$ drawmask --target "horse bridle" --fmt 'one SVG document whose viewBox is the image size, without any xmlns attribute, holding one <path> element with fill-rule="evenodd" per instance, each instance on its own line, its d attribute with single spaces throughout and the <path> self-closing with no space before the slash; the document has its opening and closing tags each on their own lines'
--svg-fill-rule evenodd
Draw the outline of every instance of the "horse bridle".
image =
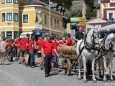
<svg viewBox="0 0 115 86">
<path fill-rule="evenodd" d="M 93 33 L 91 37 L 92 38 L 94 39 L 91 39 L 92 44 L 91 44 L 86 41 L 86 37 L 84 41 L 85 43 L 85 47 L 89 50 L 93 50 L 91 49 L 98 50 L 98 49 L 93 46 L 98 45 L 99 45 L 99 43 L 95 43 L 95 42 L 94 38 L 95 40 L 94 34 L 95 32 L 93 30 Z M 87 38 L 87 35 L 86 36 Z"/>
</svg>

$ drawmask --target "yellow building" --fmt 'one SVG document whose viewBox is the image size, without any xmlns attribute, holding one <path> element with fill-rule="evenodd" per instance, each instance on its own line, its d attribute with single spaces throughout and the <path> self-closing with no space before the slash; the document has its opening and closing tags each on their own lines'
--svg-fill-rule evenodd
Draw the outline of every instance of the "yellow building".
<svg viewBox="0 0 115 86">
<path fill-rule="evenodd" d="M 46 32 L 49 33 L 49 29 L 53 34 L 58 34 L 63 33 L 63 14 L 58 11 L 54 10 L 56 9 L 51 9 L 50 13 L 50 17 L 49 18 L 49 13 L 48 4 L 46 4 L 38 0 L 31 0 L 35 2 L 31 2 L 26 3 L 22 2 L 26 0 L 24 0 L 0 0 L 0 31 L 2 39 L 3 37 L 15 39 L 21 32 L 31 32 L 36 29 L 41 30 L 41 32 L 46 33 Z M 50 25 L 51 25 L 51 29 L 50 29 Z"/>
</svg>

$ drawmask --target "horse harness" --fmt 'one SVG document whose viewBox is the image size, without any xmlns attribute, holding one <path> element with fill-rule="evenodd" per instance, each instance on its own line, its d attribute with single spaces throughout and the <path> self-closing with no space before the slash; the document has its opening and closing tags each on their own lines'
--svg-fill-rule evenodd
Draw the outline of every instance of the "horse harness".
<svg viewBox="0 0 115 86">
<path fill-rule="evenodd" d="M 92 44 L 91 44 L 86 41 L 87 35 L 86 33 L 85 36 L 85 37 L 80 44 L 79 47 L 80 54 L 78 55 L 77 59 L 81 56 L 82 51 L 85 49 L 89 50 L 93 50 L 100 51 L 93 46 L 96 44 L 97 45 L 98 44 L 99 46 L 99 43 L 95 43 L 95 42 L 94 39 L 94 34 L 92 36 L 90 37 L 93 37 L 93 40 L 91 40 L 92 42 Z M 82 43 L 83 42 L 84 42 L 84 46 L 80 49 L 80 47 Z M 93 30 L 93 34 L 94 32 Z M 76 61 L 77 61 L 78 60 L 76 60 Z"/>
<path fill-rule="evenodd" d="M 112 50 L 113 45 L 111 41 L 109 45 L 110 47 L 111 48 L 107 49 L 106 50 L 105 43 L 107 37 L 106 35 L 100 44 L 100 50 L 98 52 L 96 60 L 97 60 L 107 54 L 109 53 L 107 52 L 113 52 L 113 48 Z M 102 46 L 101 44 L 102 42 Z"/>
</svg>

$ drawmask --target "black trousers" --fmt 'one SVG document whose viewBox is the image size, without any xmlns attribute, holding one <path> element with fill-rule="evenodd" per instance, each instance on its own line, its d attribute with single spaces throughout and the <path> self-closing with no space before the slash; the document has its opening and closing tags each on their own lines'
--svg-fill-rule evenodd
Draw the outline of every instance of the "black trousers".
<svg viewBox="0 0 115 86">
<path fill-rule="evenodd" d="M 45 74 L 48 74 L 49 76 L 51 68 L 51 63 L 52 55 L 46 55 L 44 59 L 44 64 L 45 70 Z"/>
</svg>

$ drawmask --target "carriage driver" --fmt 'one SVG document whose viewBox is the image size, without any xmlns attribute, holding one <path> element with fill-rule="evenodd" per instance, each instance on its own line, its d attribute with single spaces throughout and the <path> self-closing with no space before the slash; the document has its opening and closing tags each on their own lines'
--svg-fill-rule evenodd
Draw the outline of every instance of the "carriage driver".
<svg viewBox="0 0 115 86">
<path fill-rule="evenodd" d="M 77 42 L 79 40 L 83 39 L 84 37 L 83 30 L 82 32 L 82 27 L 80 26 L 78 26 L 78 30 L 76 32 L 74 37 L 72 38 Z"/>
</svg>

